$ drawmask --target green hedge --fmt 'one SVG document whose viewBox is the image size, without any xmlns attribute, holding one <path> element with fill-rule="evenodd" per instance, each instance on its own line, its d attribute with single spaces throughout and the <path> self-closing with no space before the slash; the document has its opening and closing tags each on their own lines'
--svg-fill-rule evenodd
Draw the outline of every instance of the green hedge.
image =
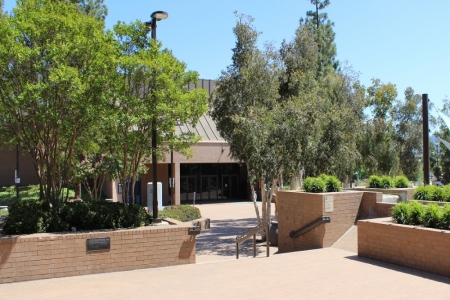
<svg viewBox="0 0 450 300">
<path fill-rule="evenodd" d="M 368 180 L 368 184 L 370 188 L 382 188 L 386 189 L 397 188 L 407 188 L 409 187 L 409 183 L 408 178 L 402 175 L 401 176 L 397 176 L 393 178 L 389 176 L 382 176 L 382 177 L 375 175 L 371 175 Z"/>
<path fill-rule="evenodd" d="M 342 187 L 341 188 L 341 184 L 338 179 L 334 176 L 327 175 L 323 174 L 322 174 L 318 177 L 308 177 L 304 180 L 303 184 L 303 188 L 306 192 L 313 193 L 332 192 L 336 192 L 341 191 Z"/>
<path fill-rule="evenodd" d="M 422 186 L 415 189 L 413 193 L 413 199 L 415 200 L 436 201 L 443 202 L 441 201 L 450 202 L 450 186 L 448 185 L 447 185 L 442 188 L 441 188 L 437 186 L 430 185 L 426 185 L 428 186 Z"/>
<path fill-rule="evenodd" d="M 165 207 L 164 210 L 163 210 L 159 212 L 159 217 L 167 217 L 178 220 L 184 222 L 186 222 L 194 220 L 201 218 L 201 214 L 199 209 L 193 206 L 187 205 L 175 205 L 177 206 L 173 206 Z"/>
<path fill-rule="evenodd" d="M 138 205 L 127 206 L 121 203 L 101 202 L 71 202 L 63 204 L 58 210 L 49 209 L 47 203 L 39 200 L 21 200 L 9 207 L 9 215 L 3 229 L 3 234 L 28 234 L 44 232 L 53 232 L 70 231 L 73 226 L 78 230 L 92 230 L 121 228 L 138 227 L 150 224 L 150 218 L 143 207 Z"/>
<path fill-rule="evenodd" d="M 425 206 L 420 203 L 416 201 L 411 201 L 409 202 L 403 202 L 398 204 L 394 206 L 391 213 L 393 220 L 399 224 L 412 225 L 417 225 L 432 228 L 450 230 L 450 204 L 446 204 L 442 207 L 435 203 L 431 203 Z"/>
</svg>

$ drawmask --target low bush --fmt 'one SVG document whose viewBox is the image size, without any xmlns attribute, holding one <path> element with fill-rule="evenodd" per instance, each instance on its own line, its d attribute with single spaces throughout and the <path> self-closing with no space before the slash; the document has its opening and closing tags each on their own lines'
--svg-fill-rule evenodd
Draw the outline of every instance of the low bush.
<svg viewBox="0 0 450 300">
<path fill-rule="evenodd" d="M 371 175 L 368 180 L 368 184 L 370 188 L 381 188 L 382 186 L 382 182 L 381 177 L 380 177 L 376 175 Z"/>
<path fill-rule="evenodd" d="M 423 217 L 423 225 L 426 227 L 435 228 L 439 228 L 440 226 L 441 221 L 442 217 L 442 213 L 441 209 L 438 204 L 434 203 L 430 203 L 425 207 Z"/>
<path fill-rule="evenodd" d="M 441 189 L 443 189 L 443 193 L 444 201 L 449 202 L 450 202 L 450 185 L 446 185 Z"/>
<path fill-rule="evenodd" d="M 391 214 L 394 221 L 399 224 L 412 225 L 420 225 L 426 227 L 433 228 L 450 230 L 450 204 L 445 204 L 442 208 L 436 203 L 430 203 L 425 206 L 420 203 L 416 201 L 411 201 L 407 203 L 403 202 L 399 203 L 393 207 Z"/>
<path fill-rule="evenodd" d="M 381 188 L 388 189 L 390 189 L 394 187 L 394 183 L 392 178 L 389 176 L 384 176 L 382 177 L 381 178 Z"/>
<path fill-rule="evenodd" d="M 305 192 L 314 193 L 320 193 L 325 192 L 325 187 L 326 189 L 325 182 L 322 178 L 308 177 L 303 181 L 303 190 L 304 188 Z"/>
<path fill-rule="evenodd" d="M 437 186 L 427 185 L 429 186 L 423 186 L 416 188 L 414 192 L 413 191 L 413 196 L 414 200 L 438 201 L 450 201 L 450 186 L 446 186 L 443 188 L 441 188 Z"/>
<path fill-rule="evenodd" d="M 398 176 L 397 176 L 393 179 L 394 187 L 397 188 L 408 188 L 409 186 L 409 182 L 407 177 L 402 175 Z"/>
<path fill-rule="evenodd" d="M 410 211 L 409 212 L 409 224 L 415 225 L 419 225 L 422 224 L 424 215 L 424 207 L 420 202 L 416 201 L 413 201 L 409 202 Z"/>
<path fill-rule="evenodd" d="M 442 218 L 440 224 L 442 229 L 450 230 L 450 205 L 446 203 L 442 209 Z"/>
<path fill-rule="evenodd" d="M 328 192 L 338 192 L 342 190 L 342 187 L 340 181 L 334 176 L 322 174 L 322 175 L 318 176 L 325 182 L 325 191 Z"/>
<path fill-rule="evenodd" d="M 37 200 L 21 200 L 9 207 L 9 215 L 3 229 L 3 234 L 27 234 L 43 232 L 52 232 L 69 231 L 73 226 L 78 230 L 92 230 L 121 228 L 138 227 L 150 224 L 150 219 L 144 208 L 138 205 L 127 206 L 121 203 L 99 202 L 71 202 L 65 203 L 58 209 L 49 209 L 45 202 Z"/>
<path fill-rule="evenodd" d="M 429 191 L 429 200 L 432 201 L 444 201 L 444 190 L 441 188 L 437 186 L 434 186 L 430 185 L 432 186 L 427 186 L 427 187 Z"/>
<path fill-rule="evenodd" d="M 428 188 L 428 186 L 420 186 L 415 189 L 413 193 L 413 199 L 416 200 L 429 200 L 430 198 L 430 192 Z"/>
<path fill-rule="evenodd" d="M 194 220 L 201 218 L 201 214 L 199 209 L 193 206 L 187 205 L 177 205 L 175 206 L 165 207 L 164 210 L 160 211 L 159 214 L 160 217 L 167 217 L 178 220 L 184 222 L 186 222 Z"/>
<path fill-rule="evenodd" d="M 391 214 L 393 219 L 399 224 L 410 224 L 411 214 L 411 208 L 409 204 L 404 202 L 403 202 L 396 204 L 392 209 Z"/>
</svg>

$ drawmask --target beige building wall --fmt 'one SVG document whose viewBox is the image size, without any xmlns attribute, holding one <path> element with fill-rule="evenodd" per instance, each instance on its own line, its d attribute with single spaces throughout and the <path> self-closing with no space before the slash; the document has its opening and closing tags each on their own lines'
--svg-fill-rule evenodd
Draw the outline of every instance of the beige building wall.
<svg viewBox="0 0 450 300">
<path fill-rule="evenodd" d="M 15 184 L 16 157 L 16 151 L 15 147 L 13 148 L 5 147 L 0 150 L 0 186 L 10 186 Z M 28 153 L 22 153 L 22 151 L 19 151 L 19 171 L 20 185 L 24 185 L 37 184 L 38 180 L 35 170 L 33 162 Z"/>
</svg>

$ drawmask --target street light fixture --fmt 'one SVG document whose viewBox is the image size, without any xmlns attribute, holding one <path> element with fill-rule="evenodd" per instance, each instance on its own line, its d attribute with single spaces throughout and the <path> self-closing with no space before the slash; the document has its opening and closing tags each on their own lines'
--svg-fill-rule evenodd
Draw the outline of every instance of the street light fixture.
<svg viewBox="0 0 450 300">
<path fill-rule="evenodd" d="M 158 196 L 157 181 L 158 183 L 157 176 L 157 159 L 156 155 L 157 143 L 157 133 L 156 126 L 157 120 L 155 114 L 152 119 L 152 175 L 153 179 L 152 183 L 153 193 L 152 192 L 153 200 L 153 223 L 159 223 L 162 221 L 158 217 Z M 151 14 L 152 21 L 144 23 L 150 31 L 151 29 L 151 38 L 156 40 L 156 25 L 157 21 L 163 20 L 168 18 L 168 13 L 163 11 L 156 11 Z"/>
</svg>

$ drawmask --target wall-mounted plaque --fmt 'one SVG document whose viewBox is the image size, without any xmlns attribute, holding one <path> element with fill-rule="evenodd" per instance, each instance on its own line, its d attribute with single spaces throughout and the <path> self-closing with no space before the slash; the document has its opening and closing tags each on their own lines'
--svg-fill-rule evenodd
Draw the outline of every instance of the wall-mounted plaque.
<svg viewBox="0 0 450 300">
<path fill-rule="evenodd" d="M 97 251 L 101 251 L 110 250 L 110 237 L 107 237 L 103 238 L 99 238 L 87 239 L 86 242 L 86 251 L 88 252 Z"/>
<path fill-rule="evenodd" d="M 333 200 L 333 196 L 325 196 L 324 203 L 325 213 L 333 212 L 334 210 Z"/>
</svg>

